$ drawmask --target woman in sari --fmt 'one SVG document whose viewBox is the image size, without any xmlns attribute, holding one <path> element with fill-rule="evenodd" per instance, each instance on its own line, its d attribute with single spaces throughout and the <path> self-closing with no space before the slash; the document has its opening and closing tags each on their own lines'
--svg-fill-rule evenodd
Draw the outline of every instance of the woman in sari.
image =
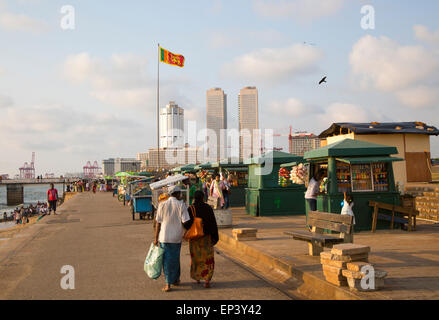
<svg viewBox="0 0 439 320">
<path fill-rule="evenodd" d="M 189 240 L 189 244 L 191 259 L 191 278 L 200 283 L 203 279 L 205 288 L 209 288 L 214 272 L 215 261 L 214 260 L 214 247 L 217 243 L 219 239 L 217 224 L 213 210 L 209 205 L 204 202 L 204 193 L 200 191 L 196 191 L 194 195 L 194 203 L 188 210 L 191 219 L 184 226 L 188 231 L 194 222 L 194 213 L 197 218 L 201 218 L 203 222 L 203 228 L 204 236 L 201 238 L 193 240 Z"/>
</svg>

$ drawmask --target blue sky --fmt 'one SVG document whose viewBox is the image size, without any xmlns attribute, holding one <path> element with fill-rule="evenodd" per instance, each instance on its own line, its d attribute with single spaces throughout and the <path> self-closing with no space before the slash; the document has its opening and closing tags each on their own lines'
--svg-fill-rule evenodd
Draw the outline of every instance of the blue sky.
<svg viewBox="0 0 439 320">
<path fill-rule="evenodd" d="M 186 119 L 196 121 L 199 130 L 205 127 L 205 90 L 214 87 L 222 87 L 228 95 L 229 127 L 237 128 L 237 97 L 240 89 L 249 85 L 258 86 L 260 98 L 260 126 L 286 134 L 290 125 L 296 130 L 319 133 L 336 121 L 421 121 L 439 127 L 438 115 L 439 23 L 437 19 L 438 1 L 287 0 L 197 1 L 116 1 L 0 0 L 0 38 L 3 44 L 0 56 L 0 172 L 15 175 L 23 163 L 30 160 L 32 150 L 37 153 L 37 174 L 79 172 L 86 162 L 117 156 L 132 157 L 155 145 L 155 97 L 158 41 L 167 49 L 186 56 L 186 67 L 181 69 L 161 64 L 162 105 L 173 99 L 186 110 Z M 60 29 L 61 7 L 67 4 L 75 7 L 76 29 L 67 31 Z M 363 30 L 360 25 L 362 17 L 360 10 L 366 4 L 375 7 L 375 30 Z M 432 137 L 432 154 L 439 157 L 439 138 Z M 275 139 L 276 146 L 287 147 L 286 137 Z M 320 88 L 317 83 L 326 74 L 329 82 Z"/>
</svg>

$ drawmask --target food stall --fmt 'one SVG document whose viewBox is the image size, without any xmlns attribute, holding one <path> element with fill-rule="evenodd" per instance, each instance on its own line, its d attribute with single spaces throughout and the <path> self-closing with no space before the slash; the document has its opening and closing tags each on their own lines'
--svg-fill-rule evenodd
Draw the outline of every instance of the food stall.
<svg viewBox="0 0 439 320">
<path fill-rule="evenodd" d="M 400 195 L 395 186 L 392 162 L 404 160 L 389 156 L 398 152 L 396 147 L 380 145 L 351 139 L 345 139 L 318 149 L 307 152 L 304 157 L 309 163 L 309 179 L 316 172 L 320 170 L 324 173 L 319 195 L 317 199 L 317 211 L 333 213 L 341 213 L 344 191 L 353 197 L 354 205 L 353 209 L 356 221 L 355 231 L 371 230 L 373 208 L 369 206 L 369 201 L 374 201 L 396 205 L 400 205 Z M 377 228 L 390 228 L 390 223 L 384 221 L 379 221 Z M 307 204 L 307 214 L 310 209 Z"/>
<path fill-rule="evenodd" d="M 218 162 L 212 164 L 212 168 L 216 170 L 221 174 L 231 180 L 231 184 L 230 207 L 245 207 L 245 197 L 246 191 L 245 191 L 248 186 L 248 174 L 249 170 L 247 165 L 242 162 L 236 164 L 232 163 L 231 159 Z"/>
<path fill-rule="evenodd" d="M 213 175 L 217 173 L 217 171 L 216 170 L 212 168 L 212 164 L 211 162 L 207 162 L 196 166 L 194 168 L 196 175 L 200 180 L 201 184 L 203 184 L 209 178 L 213 178 Z"/>
<path fill-rule="evenodd" d="M 274 151 L 258 157 L 245 160 L 243 163 L 249 166 L 249 171 L 248 188 L 246 188 L 246 208 L 247 214 L 254 216 L 274 216 L 303 215 L 305 212 L 305 203 L 304 196 L 306 189 L 303 185 L 293 184 L 284 187 L 279 184 L 279 173 L 282 164 L 303 160 L 302 157 L 278 151 Z M 271 161 L 273 169 L 266 173 L 260 170 L 268 167 Z"/>
</svg>

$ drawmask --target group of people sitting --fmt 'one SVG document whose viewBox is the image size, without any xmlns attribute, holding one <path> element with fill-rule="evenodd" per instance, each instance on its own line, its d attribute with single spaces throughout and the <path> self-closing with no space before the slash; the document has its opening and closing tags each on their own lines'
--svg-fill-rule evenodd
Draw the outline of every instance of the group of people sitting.
<svg viewBox="0 0 439 320">
<path fill-rule="evenodd" d="M 34 216 L 43 215 L 47 215 L 49 211 L 47 204 L 48 203 L 41 203 L 39 202 L 35 205 L 29 205 L 26 209 L 24 206 L 20 208 L 16 208 L 10 217 L 9 218 L 6 212 L 3 213 L 3 221 L 7 222 L 5 221 L 11 220 L 15 221 L 17 225 L 20 224 L 25 224 L 29 222 L 29 218 Z"/>
</svg>

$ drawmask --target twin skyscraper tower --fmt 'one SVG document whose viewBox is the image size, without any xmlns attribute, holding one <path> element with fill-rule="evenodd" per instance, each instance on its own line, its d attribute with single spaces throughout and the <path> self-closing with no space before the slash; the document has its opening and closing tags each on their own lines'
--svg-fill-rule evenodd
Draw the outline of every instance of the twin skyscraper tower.
<svg viewBox="0 0 439 320">
<path fill-rule="evenodd" d="M 227 158 L 242 159 L 257 155 L 254 149 L 258 148 L 260 137 L 254 134 L 254 130 L 259 129 L 258 95 L 258 91 L 256 87 L 244 87 L 240 92 L 238 98 L 238 119 L 239 123 L 238 128 L 230 128 L 228 125 L 228 119 L 227 94 L 220 88 L 214 88 L 207 91 L 206 126 L 207 130 L 203 154 L 203 160 L 215 162 Z M 185 143 L 185 132 L 184 109 L 180 107 L 173 100 L 165 107 L 160 109 L 160 148 L 164 153 L 165 150 L 189 148 L 189 145 Z M 194 161 L 199 162 L 202 157 L 198 155 Z M 232 119 L 236 119 L 236 113 L 233 113 Z M 190 147 L 196 147 L 197 153 L 199 148 L 195 146 Z M 160 165 L 164 166 L 165 162 Z"/>
<path fill-rule="evenodd" d="M 216 156 L 217 160 L 221 160 L 221 155 L 232 155 L 231 149 L 233 144 L 229 144 L 228 139 L 221 140 L 221 130 L 228 130 L 227 111 L 227 94 L 220 88 L 214 88 L 207 91 L 207 114 L 206 125 L 207 129 L 215 132 L 217 139 L 216 143 L 217 149 Z M 258 91 L 256 87 L 244 87 L 240 92 L 238 99 L 238 107 L 239 133 L 247 130 L 251 135 L 254 130 L 259 129 L 259 114 Z M 248 155 L 252 155 L 253 146 L 258 142 L 254 141 L 255 137 L 249 137 L 250 141 L 245 139 L 244 137 L 240 137 L 239 146 L 239 156 L 241 159 Z M 212 140 L 209 144 L 215 143 Z"/>
</svg>

